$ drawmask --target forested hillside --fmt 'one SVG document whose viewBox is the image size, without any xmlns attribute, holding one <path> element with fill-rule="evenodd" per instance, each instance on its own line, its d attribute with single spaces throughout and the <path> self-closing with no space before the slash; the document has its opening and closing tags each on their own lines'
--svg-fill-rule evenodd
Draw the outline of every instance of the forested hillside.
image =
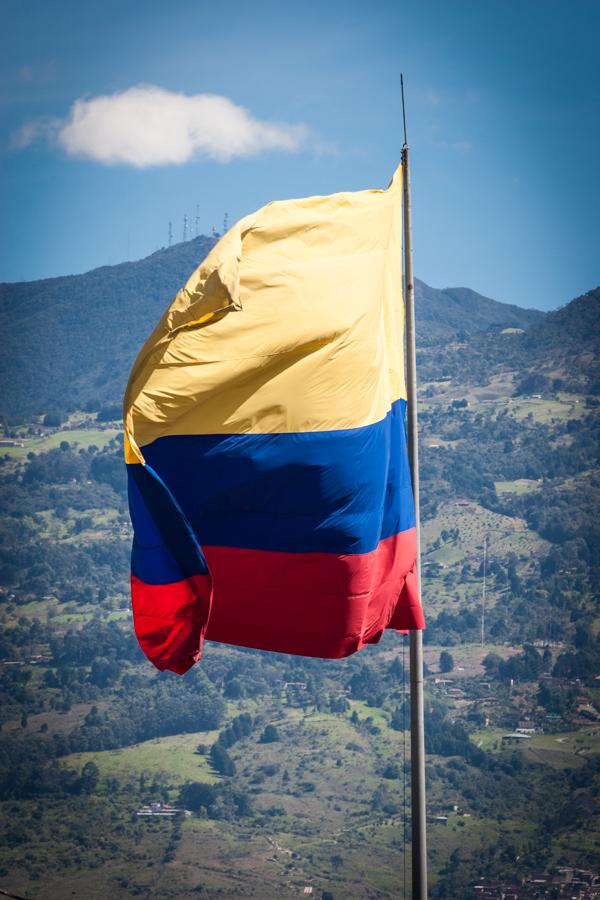
<svg viewBox="0 0 600 900">
<path fill-rule="evenodd" d="M 160 250 L 145 259 L 97 269 L 83 275 L 63 277 L 28 283 L 0 285 L 0 327 L 3 337 L 4 352 L 0 361 L 0 380 L 4 387 L 0 404 L 0 412 L 16 417 L 59 409 L 70 410 L 100 403 L 120 403 L 127 375 L 135 356 L 167 305 L 214 244 L 214 238 L 200 237 L 170 248 Z"/>
<path fill-rule="evenodd" d="M 278 899 L 311 888 L 316 898 L 398 898 L 410 873 L 408 707 L 405 639 L 394 633 L 345 661 L 320 661 L 208 644 L 201 664 L 184 678 L 156 673 L 142 657 L 132 632 L 128 591 L 129 527 L 117 406 L 126 367 L 127 335 L 118 336 L 112 372 L 99 323 L 116 314 L 112 299 L 94 305 L 84 291 L 57 295 L 49 323 L 70 330 L 82 307 L 94 308 L 97 341 L 85 345 L 83 317 L 77 346 L 90 354 L 90 378 L 74 358 L 58 364 L 41 400 L 11 407 L 0 446 L 0 680 L 1 888 L 39 900 L 73 895 L 84 898 L 149 896 L 179 900 L 240 896 Z M 418 352 L 426 663 L 426 725 L 431 893 L 434 900 L 471 900 L 487 885 L 491 897 L 556 879 L 593 888 L 600 880 L 600 681 L 599 386 L 596 365 L 599 347 L 600 291 L 596 290 L 545 317 L 487 302 L 465 291 L 435 293 L 421 284 L 422 322 L 432 322 Z M 176 289 L 201 247 L 190 241 L 136 264 L 103 271 L 112 277 L 148 265 L 148 328 L 166 301 L 151 275 L 156 261 Z M 25 331 L 37 311 L 30 285 L 7 288 Z M 34 366 L 20 359 L 24 383 L 34 384 Z M 141 329 L 133 303 L 126 315 L 130 327 Z M 124 304 L 131 288 L 121 284 L 115 292 Z M 49 343 L 44 351 L 48 374 L 53 359 Z"/>
<path fill-rule="evenodd" d="M 16 420 L 26 415 L 81 408 L 120 403 L 128 373 L 138 351 L 170 301 L 215 243 L 215 238 L 201 237 L 160 250 L 143 260 L 95 270 L 85 274 L 28 283 L 0 285 L 0 328 L 3 338 L 3 352 L 0 358 L 0 378 L 3 388 L 0 398 L 0 414 Z M 465 289 L 436 290 L 417 281 L 419 340 L 424 342 L 442 336 L 446 338 L 460 330 L 470 333 L 491 325 L 524 328 L 544 317 L 542 313 L 498 303 Z"/>
</svg>

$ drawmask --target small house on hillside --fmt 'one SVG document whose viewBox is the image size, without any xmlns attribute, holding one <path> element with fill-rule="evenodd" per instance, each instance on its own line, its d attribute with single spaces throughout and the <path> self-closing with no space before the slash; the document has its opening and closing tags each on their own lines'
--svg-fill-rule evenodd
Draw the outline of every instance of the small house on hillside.
<svg viewBox="0 0 600 900">
<path fill-rule="evenodd" d="M 154 802 L 143 806 L 136 813 L 137 817 L 144 818 L 152 817 L 167 818 L 173 818 L 182 812 L 187 816 L 192 815 L 186 810 L 182 810 L 173 806 L 159 802 Z"/>
</svg>

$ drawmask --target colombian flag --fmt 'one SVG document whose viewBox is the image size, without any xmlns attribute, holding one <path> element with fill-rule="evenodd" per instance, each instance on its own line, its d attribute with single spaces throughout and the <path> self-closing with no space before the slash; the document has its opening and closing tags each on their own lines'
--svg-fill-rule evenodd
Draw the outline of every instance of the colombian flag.
<svg viewBox="0 0 600 900">
<path fill-rule="evenodd" d="M 134 529 L 131 583 L 134 625 L 142 650 L 156 666 L 183 674 L 199 659 L 203 638 L 246 647 L 317 657 L 344 657 L 379 639 L 384 629 L 419 629 L 425 627 L 417 593 L 415 517 L 406 442 L 402 283 L 402 170 L 398 169 L 389 188 L 273 202 L 239 222 L 220 240 L 173 301 L 141 351 L 131 373 L 124 402 L 126 456 L 131 517 Z"/>
</svg>

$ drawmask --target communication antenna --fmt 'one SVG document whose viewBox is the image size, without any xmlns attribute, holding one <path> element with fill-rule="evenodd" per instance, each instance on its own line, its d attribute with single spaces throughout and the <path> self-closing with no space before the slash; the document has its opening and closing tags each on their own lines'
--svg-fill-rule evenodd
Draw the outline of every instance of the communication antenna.
<svg viewBox="0 0 600 900">
<path fill-rule="evenodd" d="M 225 212 L 223 222 L 223 234 L 227 233 L 228 227 L 228 212 Z"/>
<path fill-rule="evenodd" d="M 188 219 L 187 214 L 184 214 L 183 221 L 183 240 L 185 243 L 188 239 Z"/>
<path fill-rule="evenodd" d="M 200 223 L 199 208 L 200 210 L 199 204 L 196 205 L 195 226 L 195 237 L 199 237 L 199 221 Z"/>
<path fill-rule="evenodd" d="M 169 221 L 168 226 L 168 247 L 172 247 L 173 237 L 173 232 L 172 223 L 173 222 Z"/>
</svg>

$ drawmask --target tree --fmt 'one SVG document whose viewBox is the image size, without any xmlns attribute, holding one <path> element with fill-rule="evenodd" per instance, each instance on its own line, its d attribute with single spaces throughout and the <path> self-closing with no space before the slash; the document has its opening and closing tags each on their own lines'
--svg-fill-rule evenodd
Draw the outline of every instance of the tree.
<svg viewBox="0 0 600 900">
<path fill-rule="evenodd" d="M 440 672 L 445 673 L 451 672 L 454 668 L 454 660 L 452 656 L 448 651 L 443 650 L 440 655 L 439 664 Z"/>
<path fill-rule="evenodd" d="M 198 814 L 206 814 L 209 818 L 218 819 L 232 819 L 238 816 L 247 816 L 251 814 L 252 810 L 249 796 L 242 791 L 233 789 L 230 783 L 212 785 L 196 782 L 188 782 L 180 789 L 179 801 L 183 808 L 190 810 Z"/>
<path fill-rule="evenodd" d="M 494 652 L 490 652 L 485 657 L 482 663 L 486 671 L 487 675 L 492 677 L 498 675 L 499 666 L 503 661 L 501 656 Z"/>
<path fill-rule="evenodd" d="M 52 427 L 57 428 L 61 425 L 64 420 L 64 415 L 59 412 L 55 411 L 53 412 L 49 412 L 44 416 L 42 424 L 46 427 Z"/>
<path fill-rule="evenodd" d="M 404 730 L 406 726 L 404 715 L 405 715 L 406 711 L 402 705 L 393 711 L 390 723 L 390 727 L 395 730 L 400 731 Z"/>
<path fill-rule="evenodd" d="M 224 683 L 223 696 L 228 699 L 239 699 L 244 697 L 244 687 L 240 679 L 234 677 Z"/>
<path fill-rule="evenodd" d="M 404 679 L 405 675 L 404 668 L 401 661 L 399 656 L 396 656 L 390 665 L 389 670 L 390 675 L 394 680 L 401 681 Z"/>
<path fill-rule="evenodd" d="M 590 627 L 584 624 L 578 624 L 576 627 L 574 641 L 575 647 L 579 650 L 589 647 L 593 641 L 593 634 Z"/>
<path fill-rule="evenodd" d="M 120 404 L 118 404 L 113 405 L 103 406 L 97 414 L 96 419 L 99 422 L 105 422 L 117 420 L 120 420 L 122 415 L 122 408 Z"/>
<path fill-rule="evenodd" d="M 188 809 L 198 814 L 203 808 L 207 810 L 215 801 L 217 794 L 216 786 L 198 782 L 187 782 L 181 789 L 179 799 L 184 808 Z"/>
<path fill-rule="evenodd" d="M 225 776 L 231 776 L 235 775 L 236 769 L 233 761 L 225 748 L 219 743 L 217 743 L 212 746 L 210 753 L 211 762 L 217 772 Z"/>
<path fill-rule="evenodd" d="M 120 673 L 120 668 L 115 660 L 110 660 L 104 657 L 99 657 L 93 660 L 90 673 L 90 682 L 102 688 L 106 687 L 117 679 Z"/>
<path fill-rule="evenodd" d="M 531 645 L 525 645 L 522 653 L 511 657 L 505 661 L 501 661 L 498 667 L 498 671 L 501 678 L 511 679 L 522 681 L 532 681 L 536 679 L 543 670 L 543 662 L 541 654 Z"/>
<path fill-rule="evenodd" d="M 260 743 L 267 743 L 276 742 L 280 740 L 280 736 L 277 728 L 274 725 L 270 724 L 265 727 L 265 728 L 260 738 Z"/>
<path fill-rule="evenodd" d="M 92 793 L 96 788 L 99 778 L 100 773 L 98 768 L 94 762 L 88 761 L 83 767 L 81 777 L 79 782 L 82 793 Z"/>
</svg>

